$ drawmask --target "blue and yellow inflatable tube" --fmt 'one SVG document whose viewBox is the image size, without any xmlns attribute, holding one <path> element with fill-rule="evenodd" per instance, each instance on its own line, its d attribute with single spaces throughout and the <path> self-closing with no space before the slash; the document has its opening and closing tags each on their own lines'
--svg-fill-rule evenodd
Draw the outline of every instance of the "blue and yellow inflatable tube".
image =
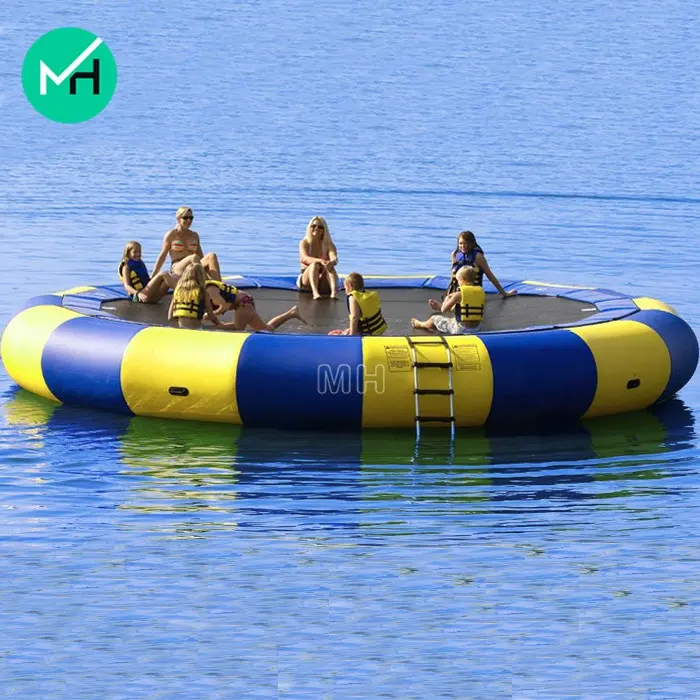
<svg viewBox="0 0 700 700">
<path fill-rule="evenodd" d="M 31 392 L 58 402 L 124 414 L 271 427 L 353 430 L 365 427 L 406 427 L 415 425 L 415 384 L 413 350 L 408 337 L 334 337 L 306 335 L 193 331 L 121 321 L 100 310 L 104 302 L 125 297 L 120 287 L 81 287 L 32 299 L 10 322 L 2 335 L 1 352 L 5 368 L 15 382 Z M 559 296 L 596 305 L 597 313 L 573 324 L 446 337 L 451 352 L 454 416 L 457 427 L 500 427 L 523 423 L 555 423 L 640 410 L 671 397 L 690 380 L 698 364 L 698 342 L 694 333 L 670 306 L 651 298 L 636 298 L 614 292 L 524 281 L 503 285 L 520 293 Z M 444 277 L 409 278 L 372 278 L 372 287 L 447 287 Z M 294 278 L 237 277 L 236 286 L 290 288 Z M 426 415 L 447 415 L 447 397 L 438 393 L 421 397 L 421 411 Z M 417 346 L 419 362 L 444 363 L 444 346 L 436 343 Z M 444 387 L 444 370 L 422 371 L 422 389 Z M 412 340 L 419 345 L 427 336 L 416 336 Z"/>
</svg>

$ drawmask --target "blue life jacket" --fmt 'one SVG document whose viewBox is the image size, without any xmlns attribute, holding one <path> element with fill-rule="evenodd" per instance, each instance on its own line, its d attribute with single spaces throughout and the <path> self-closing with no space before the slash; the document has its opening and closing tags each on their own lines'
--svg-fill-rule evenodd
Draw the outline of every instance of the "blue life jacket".
<svg viewBox="0 0 700 700">
<path fill-rule="evenodd" d="M 129 284 L 138 291 L 140 291 L 146 287 L 150 281 L 150 277 L 146 266 L 142 259 L 140 260 L 127 259 L 125 262 L 121 262 L 119 266 L 119 275 L 123 280 L 122 273 L 124 264 L 127 264 Z"/>
<path fill-rule="evenodd" d="M 458 270 L 466 266 L 470 266 L 475 268 L 477 272 L 477 277 L 475 283 L 478 287 L 483 287 L 483 270 L 475 265 L 475 260 L 478 254 L 483 254 L 481 247 L 477 245 L 472 250 L 465 253 L 458 249 L 454 250 L 455 256 L 455 262 L 452 267 L 452 275 L 448 291 L 449 294 L 455 291 L 459 288 L 455 276 Z"/>
</svg>

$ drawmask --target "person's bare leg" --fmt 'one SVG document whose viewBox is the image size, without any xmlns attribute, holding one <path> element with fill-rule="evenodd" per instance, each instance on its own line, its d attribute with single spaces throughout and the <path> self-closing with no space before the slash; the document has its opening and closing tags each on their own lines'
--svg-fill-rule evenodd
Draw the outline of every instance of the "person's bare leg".
<svg viewBox="0 0 700 700">
<path fill-rule="evenodd" d="M 431 331 L 435 331 L 435 325 L 432 317 L 425 321 L 421 321 L 415 318 L 411 318 L 411 324 L 412 328 L 417 329 Z"/>
<path fill-rule="evenodd" d="M 200 262 L 200 257 L 196 254 L 192 254 L 172 264 L 171 269 L 171 273 L 180 277 L 181 277 L 184 271 L 189 265 L 193 263 Z"/>
<path fill-rule="evenodd" d="M 339 297 L 338 296 L 337 290 L 339 283 L 338 275 L 335 267 L 334 267 L 327 271 L 328 281 L 330 292 L 330 298 L 336 301 Z"/>
<path fill-rule="evenodd" d="M 167 292 L 169 288 L 169 283 L 172 279 L 172 277 L 169 273 L 161 272 L 150 280 L 148 284 L 141 292 L 146 295 L 146 303 L 154 303 L 160 300 Z"/>
<path fill-rule="evenodd" d="M 302 322 L 303 324 L 308 325 L 307 320 L 303 317 L 296 305 L 286 312 L 272 318 L 266 325 L 268 330 L 274 330 L 290 320 L 296 319 Z"/>
<path fill-rule="evenodd" d="M 321 299 L 321 293 L 318 289 L 318 285 L 323 267 L 319 262 L 311 263 L 308 268 L 309 274 L 309 285 L 311 286 L 311 290 L 314 299 Z"/>
<path fill-rule="evenodd" d="M 218 256 L 214 253 L 207 253 L 202 257 L 201 262 L 210 279 L 221 281 L 221 274 Z"/>
</svg>

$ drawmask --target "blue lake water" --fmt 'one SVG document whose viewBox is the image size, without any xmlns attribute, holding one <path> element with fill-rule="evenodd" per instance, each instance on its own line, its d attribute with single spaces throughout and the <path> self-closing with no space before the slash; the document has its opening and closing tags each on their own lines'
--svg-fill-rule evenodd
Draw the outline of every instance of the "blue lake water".
<svg viewBox="0 0 700 700">
<path fill-rule="evenodd" d="M 463 432 L 452 447 L 438 431 L 417 447 L 410 432 L 369 432 L 361 435 L 288 433 L 95 414 L 49 403 L 17 389 L 2 370 L 0 380 L 0 679 L 9 697 L 562 698 L 684 698 L 700 696 L 697 623 L 700 604 L 700 453 L 698 449 L 700 386 L 696 378 L 672 401 L 655 411 L 588 422 L 563 433 L 529 436 Z M 0 188 L 5 262 L 0 327 L 25 297 L 81 284 L 113 282 L 123 243 L 136 237 L 152 262 L 180 204 L 192 205 L 205 249 L 218 251 L 225 271 L 296 271 L 296 244 L 312 214 L 325 214 L 340 251 L 341 271 L 443 273 L 459 230 L 473 229 L 500 279 L 535 279 L 613 288 L 669 301 L 696 330 L 700 325 L 696 233 L 700 224 L 700 43 L 700 10 L 691 4 L 522 2 L 510 0 L 417 7 L 389 2 L 150 3 L 146 8 L 114 1 L 41 4 L 34 0 L 5 6 L 0 17 Z M 120 84 L 107 110 L 84 125 L 57 125 L 36 114 L 23 96 L 19 73 L 25 52 L 39 35 L 58 26 L 81 26 L 102 36 L 116 57 Z"/>
</svg>

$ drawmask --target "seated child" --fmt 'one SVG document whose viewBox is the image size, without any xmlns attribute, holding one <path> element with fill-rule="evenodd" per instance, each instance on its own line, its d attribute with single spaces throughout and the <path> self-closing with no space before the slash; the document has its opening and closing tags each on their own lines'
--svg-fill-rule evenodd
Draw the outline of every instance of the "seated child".
<svg viewBox="0 0 700 700">
<path fill-rule="evenodd" d="M 169 309 L 168 319 L 177 319 L 179 328 L 192 329 L 196 330 L 201 328 L 205 312 L 215 325 L 220 325 L 220 321 L 214 313 L 211 301 L 206 291 L 206 283 L 204 269 L 200 263 L 192 263 L 186 267 L 175 287 Z"/>
<path fill-rule="evenodd" d="M 441 305 L 432 299 L 430 303 L 432 309 L 439 310 L 444 314 L 454 308 L 456 316 L 435 315 L 424 321 L 411 319 L 412 328 L 433 331 L 446 335 L 469 334 L 478 332 L 484 315 L 485 295 L 483 288 L 477 285 L 477 271 L 472 267 L 462 267 L 457 272 L 456 279 L 459 286 L 457 291 L 447 295 Z"/>
<path fill-rule="evenodd" d="M 126 291 L 132 301 L 137 302 L 154 303 L 160 300 L 170 288 L 174 287 L 178 278 L 166 272 L 160 272 L 151 279 L 145 264 L 142 259 L 142 249 L 140 243 L 136 241 L 129 241 L 126 245 L 118 269 L 119 275 Z"/>
<path fill-rule="evenodd" d="M 349 315 L 349 327 L 344 330 L 331 330 L 328 335 L 381 335 L 386 332 L 388 327 L 381 311 L 379 294 L 375 291 L 365 291 L 363 276 L 356 272 L 351 272 L 345 279 L 344 284 L 347 300 Z"/>
<path fill-rule="evenodd" d="M 477 242 L 473 233 L 469 231 L 462 231 L 457 238 L 457 248 L 452 252 L 451 257 L 452 266 L 451 271 L 451 278 L 447 293 L 448 294 L 454 293 L 458 288 L 456 277 L 456 273 L 463 267 L 468 266 L 475 267 L 476 258 L 478 254 L 483 255 L 483 251 Z M 482 271 L 477 284 L 482 285 L 481 279 L 483 273 Z"/>
<path fill-rule="evenodd" d="M 210 318 L 214 319 L 217 314 L 222 314 L 230 309 L 234 310 L 234 322 L 219 322 L 220 327 L 224 329 L 242 331 L 249 326 L 254 330 L 272 331 L 288 321 L 295 318 L 307 325 L 307 321 L 303 318 L 297 306 L 294 306 L 286 312 L 273 318 L 269 322 L 265 322 L 256 311 L 253 297 L 249 294 L 242 290 L 238 290 L 235 286 L 213 279 L 206 279 L 207 296 L 211 301 L 213 309 Z"/>
<path fill-rule="evenodd" d="M 458 285 L 455 274 L 462 268 L 468 266 L 476 269 L 476 285 L 483 286 L 483 279 L 485 275 L 504 299 L 518 293 L 515 289 L 506 292 L 491 269 L 481 248 L 478 244 L 473 233 L 469 231 L 462 231 L 458 237 L 458 247 L 452 254 L 452 277 L 447 291 L 448 295 L 457 291 Z"/>
</svg>

